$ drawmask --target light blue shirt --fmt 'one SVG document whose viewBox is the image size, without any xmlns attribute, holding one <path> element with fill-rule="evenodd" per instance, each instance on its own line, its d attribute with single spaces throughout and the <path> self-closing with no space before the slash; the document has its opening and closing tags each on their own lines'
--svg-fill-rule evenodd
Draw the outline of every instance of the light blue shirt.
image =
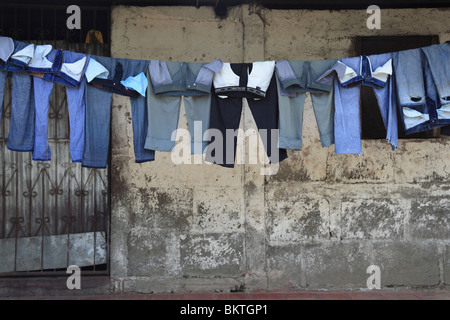
<svg viewBox="0 0 450 320">
<path fill-rule="evenodd" d="M 128 89 L 130 89 L 134 90 L 138 92 L 143 96 L 145 97 L 146 90 L 148 85 L 148 81 L 147 78 L 143 72 L 142 72 L 135 76 L 130 76 L 126 79 L 119 82 L 123 85 Z"/>
</svg>

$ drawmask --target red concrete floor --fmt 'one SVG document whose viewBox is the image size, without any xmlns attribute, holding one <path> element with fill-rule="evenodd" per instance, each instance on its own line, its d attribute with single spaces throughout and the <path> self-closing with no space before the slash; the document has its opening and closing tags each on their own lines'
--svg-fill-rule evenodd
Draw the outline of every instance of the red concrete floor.
<svg viewBox="0 0 450 320">
<path fill-rule="evenodd" d="M 10 297 L 0 297 L 0 300 L 142 300 L 165 301 L 219 301 L 223 300 L 248 301 L 242 303 L 249 303 L 249 301 L 259 301 L 298 300 L 450 300 L 450 292 L 445 291 L 439 292 L 411 291 L 403 291 L 399 292 L 395 291 L 374 290 L 370 291 L 351 292 L 349 291 L 287 291 L 281 292 L 277 291 L 222 293 L 204 293 L 152 294 L 137 294 L 133 293 L 102 295 L 76 295 L 70 296 L 66 295 L 52 296 L 32 296 Z"/>
</svg>

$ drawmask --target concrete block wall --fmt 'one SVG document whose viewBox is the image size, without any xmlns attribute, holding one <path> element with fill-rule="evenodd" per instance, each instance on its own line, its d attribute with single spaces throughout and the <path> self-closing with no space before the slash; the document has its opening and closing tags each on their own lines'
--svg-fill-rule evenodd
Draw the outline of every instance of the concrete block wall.
<svg viewBox="0 0 450 320">
<path fill-rule="evenodd" d="M 157 152 L 155 162 L 138 164 L 134 161 L 130 103 L 126 97 L 114 96 L 112 118 L 112 173 L 111 278 L 115 291 L 135 292 L 233 291 L 285 289 L 366 289 L 367 267 L 374 264 L 380 267 L 382 288 L 447 288 L 450 283 L 450 182 L 450 140 L 446 138 L 422 140 L 401 140 L 399 149 L 393 152 L 385 140 L 363 140 L 363 156 L 335 155 L 333 147 L 321 148 L 310 98 L 306 99 L 303 130 L 303 151 L 289 151 L 289 158 L 281 163 L 276 175 L 261 175 L 262 164 L 241 164 L 232 169 L 206 164 L 196 155 L 191 164 L 173 165 L 170 153 Z M 248 62 L 270 60 L 306 60 L 340 58 L 354 56 L 354 40 L 356 36 L 405 35 L 438 35 L 441 43 L 450 39 L 450 27 L 443 22 L 450 18 L 449 9 L 425 9 L 381 10 L 381 30 L 369 30 L 366 26 L 367 14 L 364 10 L 345 11 L 269 10 L 243 4 L 229 9 L 227 19 L 216 18 L 212 9 L 207 7 L 115 7 L 112 12 L 112 56 L 121 58 L 208 62 L 218 58 L 230 62 Z M 250 110 L 244 101 L 241 129 L 256 129 Z M 238 148 L 238 156 L 247 159 L 256 152 L 246 140 Z M 180 116 L 180 128 L 187 128 L 183 107 Z"/>
</svg>

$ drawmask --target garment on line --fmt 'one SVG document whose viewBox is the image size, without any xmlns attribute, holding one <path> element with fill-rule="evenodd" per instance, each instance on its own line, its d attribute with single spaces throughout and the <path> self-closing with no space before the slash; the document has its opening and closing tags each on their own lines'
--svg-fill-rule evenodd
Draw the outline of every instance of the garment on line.
<svg viewBox="0 0 450 320">
<path fill-rule="evenodd" d="M 210 93 L 213 77 L 218 72 L 223 68 L 223 64 L 222 60 L 218 59 L 208 63 L 182 62 L 176 62 L 156 60 L 151 60 L 149 66 L 149 73 L 151 82 L 153 86 L 153 92 L 158 95 L 181 96 L 205 95 Z"/>
<path fill-rule="evenodd" d="M 239 127 L 242 112 L 243 102 L 243 98 L 247 98 L 248 103 L 258 129 L 267 155 L 271 164 L 275 164 L 287 158 L 287 153 L 285 149 L 278 148 L 278 99 L 276 81 L 274 73 L 274 64 L 271 63 L 265 64 L 268 68 L 264 70 L 259 70 L 259 74 L 265 76 L 257 81 L 255 78 L 249 87 L 249 78 L 252 73 L 252 68 L 256 65 L 249 63 L 242 63 L 240 64 L 230 64 L 230 68 L 239 80 L 237 83 L 233 81 L 233 86 L 223 86 L 222 89 L 228 88 L 230 90 L 221 90 L 212 95 L 210 123 L 210 128 L 208 138 L 209 142 L 206 151 L 205 161 L 225 167 L 234 167 L 237 143 L 237 135 L 234 134 Z M 266 87 L 267 79 L 269 77 L 269 82 Z M 261 86 L 255 85 L 258 82 Z M 235 88 L 241 88 L 236 91 Z M 263 66 L 258 63 L 259 67 Z M 218 81 L 219 84 L 224 82 Z"/>
<path fill-rule="evenodd" d="M 11 118 L 7 146 L 10 150 L 22 152 L 29 152 L 33 150 L 34 140 L 35 113 L 33 83 L 32 78 L 25 70 L 33 55 L 34 49 L 34 45 L 24 43 L 19 41 L 13 40 L 14 48 L 12 53 L 6 61 L 0 61 L 0 101 L 3 101 L 4 91 L 8 73 L 11 73 L 12 79 Z M 7 51 L 10 51 L 10 46 Z"/>
<path fill-rule="evenodd" d="M 450 43 L 446 43 L 415 49 L 402 51 L 393 53 L 393 57 L 395 74 L 395 83 L 398 95 L 399 109 L 402 121 L 406 134 L 428 130 L 445 126 L 450 124 Z"/>
<path fill-rule="evenodd" d="M 82 166 L 89 168 L 107 168 L 108 160 L 110 137 L 111 109 L 113 92 L 109 90 L 103 90 L 91 85 L 86 85 L 86 113 L 85 140 L 82 161 Z M 108 72 L 109 75 L 113 74 L 115 66 L 115 60 L 111 58 L 96 56 L 92 56 L 92 58 L 99 62 Z"/>
<path fill-rule="evenodd" d="M 271 82 L 275 67 L 275 61 L 260 61 L 249 64 L 238 64 L 224 63 L 222 69 L 218 73 L 214 75 L 213 81 L 215 94 L 222 98 L 235 97 L 264 98 Z M 238 70 L 239 68 L 238 74 L 233 70 Z"/>
<path fill-rule="evenodd" d="M 178 127 L 179 114 L 182 100 L 184 104 L 191 142 L 191 154 L 204 154 L 206 146 L 205 133 L 209 126 L 211 102 L 211 92 L 213 77 L 221 69 L 223 64 L 220 59 L 209 63 L 183 62 L 175 62 L 151 60 L 148 71 L 149 85 L 147 89 L 148 111 L 148 130 L 145 144 L 145 148 L 160 151 L 171 152 L 175 145 L 175 134 Z"/>
<path fill-rule="evenodd" d="M 392 53 L 383 54 L 340 59 L 316 81 L 321 83 L 328 84 L 334 83 L 334 102 L 335 106 L 334 123 L 335 151 L 338 154 L 362 154 L 360 114 L 360 85 L 368 86 L 373 88 L 386 131 L 386 138 L 393 150 L 398 147 L 397 102 L 392 77 Z"/>
<path fill-rule="evenodd" d="M 69 117 L 70 137 L 70 153 L 72 162 L 81 162 L 83 156 L 85 136 L 85 127 L 86 101 L 85 97 L 86 79 L 84 75 L 90 56 L 85 54 L 53 49 L 49 46 L 36 46 L 35 54 L 27 69 L 33 74 L 36 116 L 35 125 L 35 138 L 33 154 L 33 160 L 40 161 L 51 161 L 51 151 L 48 142 L 47 131 L 49 106 L 51 93 L 55 82 L 57 82 L 65 85 L 67 100 Z"/>
<path fill-rule="evenodd" d="M 95 62 L 94 67 L 88 66 L 89 76 L 88 80 L 89 84 L 99 89 L 107 91 L 121 95 L 131 97 L 136 97 L 140 94 L 137 91 L 128 89 L 120 82 L 123 77 L 123 66 L 120 62 L 116 62 L 114 74 L 112 79 L 108 79 L 109 71 L 103 66 L 94 59 L 90 59 Z"/>
<path fill-rule="evenodd" d="M 319 135 L 322 147 L 328 147 L 334 143 L 334 104 L 333 95 L 334 89 L 332 84 L 325 84 L 317 82 L 318 78 L 338 61 L 334 59 L 332 60 L 298 61 L 290 61 L 284 60 L 276 62 L 276 68 L 280 121 L 280 128 L 279 147 L 287 149 L 298 150 L 302 150 L 302 132 L 304 105 L 306 97 L 306 92 L 310 93 L 314 112 L 319 131 Z"/>
</svg>

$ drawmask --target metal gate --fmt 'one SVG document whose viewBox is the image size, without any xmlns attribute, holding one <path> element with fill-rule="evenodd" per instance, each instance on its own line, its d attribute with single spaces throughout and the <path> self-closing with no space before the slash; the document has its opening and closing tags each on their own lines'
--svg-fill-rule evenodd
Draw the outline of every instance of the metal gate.
<svg viewBox="0 0 450 320">
<path fill-rule="evenodd" d="M 35 275 L 55 275 L 65 273 L 68 265 L 77 265 L 87 274 L 109 274 L 108 247 L 110 205 L 109 178 L 108 169 L 94 169 L 82 168 L 80 163 L 72 163 L 69 152 L 69 126 L 67 100 L 65 87 L 55 82 L 49 107 L 48 124 L 48 137 L 52 155 L 51 161 L 46 162 L 32 161 L 31 154 L 11 151 L 7 148 L 7 142 L 11 112 L 11 96 L 12 80 L 8 78 L 4 94 L 2 118 L 0 125 L 0 276 Z M 96 43 L 71 43 L 67 41 L 46 41 L 42 38 L 39 44 L 51 44 L 56 48 L 105 56 L 109 56 L 109 45 Z"/>
</svg>

